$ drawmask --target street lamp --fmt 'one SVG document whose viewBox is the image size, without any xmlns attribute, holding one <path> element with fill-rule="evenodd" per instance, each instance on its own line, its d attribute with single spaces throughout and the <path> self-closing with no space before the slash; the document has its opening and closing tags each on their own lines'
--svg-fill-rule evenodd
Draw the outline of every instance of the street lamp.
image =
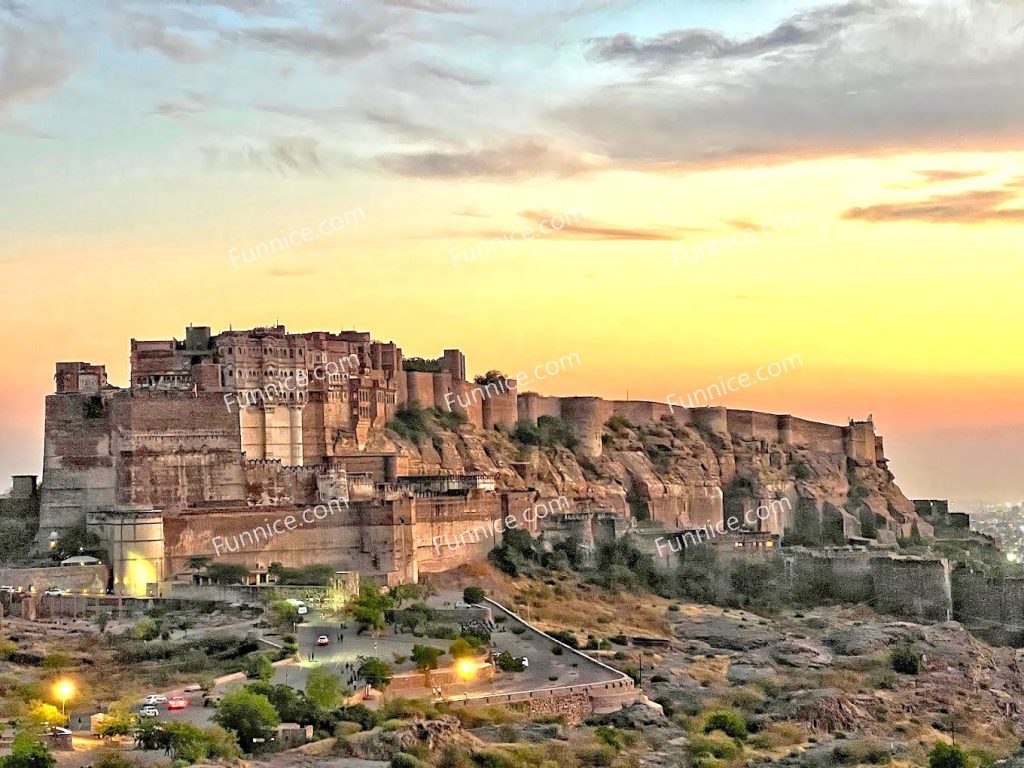
<svg viewBox="0 0 1024 768">
<path fill-rule="evenodd" d="M 457 675 L 462 679 L 467 681 L 472 679 L 475 675 L 477 670 L 477 666 L 473 659 L 469 658 L 461 658 L 456 661 L 455 667 Z"/>
<path fill-rule="evenodd" d="M 67 700 L 74 696 L 76 691 L 74 683 L 68 679 L 64 679 L 56 682 L 53 689 L 55 696 L 60 699 L 62 715 L 66 716 L 66 704 Z"/>
</svg>

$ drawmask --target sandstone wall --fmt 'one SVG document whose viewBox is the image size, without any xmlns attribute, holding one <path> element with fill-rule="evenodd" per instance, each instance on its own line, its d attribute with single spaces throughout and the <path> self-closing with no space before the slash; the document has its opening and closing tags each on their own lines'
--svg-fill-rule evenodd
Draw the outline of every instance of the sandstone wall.
<svg viewBox="0 0 1024 768">
<path fill-rule="evenodd" d="M 952 612 L 952 601 L 949 564 L 947 560 L 927 559 L 911 557 L 875 557 L 870 560 L 876 595 L 876 607 L 878 611 L 916 620 L 937 621 L 948 621 Z"/>
<path fill-rule="evenodd" d="M 542 416 L 561 418 L 561 398 L 555 397 L 546 397 L 533 392 L 518 395 L 518 408 L 520 417 L 534 424 Z"/>
<path fill-rule="evenodd" d="M 430 372 L 406 371 L 406 381 L 408 402 L 416 402 L 422 407 L 430 407 L 435 404 L 434 375 Z"/>
<path fill-rule="evenodd" d="M 601 438 L 604 425 L 614 412 L 614 404 L 597 397 L 569 397 L 561 399 L 561 411 L 563 419 L 579 441 L 578 450 L 585 456 L 596 457 L 602 454 L 602 443 Z"/>
<path fill-rule="evenodd" d="M 114 448 L 119 456 L 117 471 L 117 503 L 163 508 L 170 505 L 212 501 L 240 500 L 245 498 L 238 418 L 225 407 L 222 397 L 215 394 L 192 397 L 168 396 L 129 396 L 124 393 L 113 399 L 112 422 L 118 435 Z"/>
<path fill-rule="evenodd" d="M 99 565 L 51 567 L 17 568 L 0 567 L 0 584 L 13 587 L 27 592 L 33 589 L 37 592 L 42 592 L 52 587 L 78 593 L 85 591 L 95 594 L 101 594 L 106 591 L 109 569 L 107 565 Z"/>
<path fill-rule="evenodd" d="M 111 395 L 92 396 L 75 393 L 48 394 L 45 405 L 43 472 L 40 505 L 40 538 L 45 539 L 51 531 L 61 531 L 84 523 L 87 511 L 114 505 L 116 480 L 111 442 Z"/>
<path fill-rule="evenodd" d="M 483 425 L 484 429 L 493 429 L 497 426 L 512 430 L 518 420 L 518 405 L 514 379 L 508 379 L 506 384 L 507 389 L 497 394 L 489 394 L 481 402 Z"/>
<path fill-rule="evenodd" d="M 498 524 L 501 519 L 501 501 L 499 496 L 492 493 L 475 498 L 451 497 L 420 498 L 415 500 L 415 524 L 413 544 L 419 572 L 434 573 L 452 569 L 462 564 L 486 559 L 488 552 L 501 542 L 503 527 Z"/>
</svg>

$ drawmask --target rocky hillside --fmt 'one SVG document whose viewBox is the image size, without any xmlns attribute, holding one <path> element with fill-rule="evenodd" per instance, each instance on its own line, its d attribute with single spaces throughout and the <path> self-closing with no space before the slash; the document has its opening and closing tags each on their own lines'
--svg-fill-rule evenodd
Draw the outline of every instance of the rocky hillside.
<svg viewBox="0 0 1024 768">
<path fill-rule="evenodd" d="M 682 425 L 670 419 L 638 425 L 615 416 L 604 425 L 602 456 L 590 460 L 575 451 L 573 434 L 559 420 L 542 417 L 539 429 L 522 424 L 510 432 L 484 431 L 456 422 L 452 414 L 424 411 L 404 411 L 388 431 L 371 436 L 370 450 L 398 450 L 407 459 L 409 472 L 489 473 L 495 476 L 501 489 L 535 488 L 540 498 L 564 496 L 587 508 L 605 508 L 653 519 L 671 527 L 698 526 L 734 514 L 777 500 L 784 500 L 786 534 L 799 543 L 845 543 L 849 537 L 861 536 L 889 543 L 916 535 L 929 536 L 932 529 L 915 514 L 913 503 L 903 495 L 884 463 L 856 461 L 844 455 L 775 444 L 763 439 L 748 440 Z"/>
</svg>

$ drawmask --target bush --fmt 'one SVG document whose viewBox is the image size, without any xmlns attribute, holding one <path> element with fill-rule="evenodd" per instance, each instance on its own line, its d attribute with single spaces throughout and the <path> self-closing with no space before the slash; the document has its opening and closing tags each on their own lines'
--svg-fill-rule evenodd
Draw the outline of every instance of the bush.
<svg viewBox="0 0 1024 768">
<path fill-rule="evenodd" d="M 948 745 L 943 743 L 939 743 L 929 752 L 928 757 L 929 768 L 971 768 L 971 762 L 966 752 L 959 745 Z"/>
<path fill-rule="evenodd" d="M 520 672 L 524 671 L 525 667 L 521 658 L 515 657 L 506 651 L 499 654 L 497 658 L 497 665 L 500 670 L 506 672 Z"/>
<path fill-rule="evenodd" d="M 721 731 L 731 737 L 742 741 L 747 738 L 748 732 L 745 720 L 741 714 L 733 710 L 721 710 L 709 714 L 704 724 L 704 733 L 710 733 L 714 731 Z"/>
<path fill-rule="evenodd" d="M 12 744 L 11 754 L 0 759 L 0 768 L 54 768 L 56 761 L 45 745 L 29 733 L 24 732 L 16 736 Z"/>
<path fill-rule="evenodd" d="M 268 681 L 273 677 L 274 669 L 270 660 L 265 653 L 257 652 L 249 655 L 243 661 L 243 671 L 248 679 Z"/>
<path fill-rule="evenodd" d="M 129 760 L 121 750 L 110 750 L 103 753 L 93 764 L 94 768 L 136 768 L 136 764 Z"/>
<path fill-rule="evenodd" d="M 893 649 L 890 654 L 890 663 L 894 671 L 902 674 L 913 675 L 917 675 L 921 672 L 923 665 L 923 660 L 922 655 L 912 644 L 900 644 Z"/>
<path fill-rule="evenodd" d="M 357 704 L 352 706 L 338 708 L 334 712 L 338 719 L 345 722 L 350 722 L 358 724 L 364 730 L 371 730 L 378 725 L 378 716 L 374 711 L 361 704 Z"/>
<path fill-rule="evenodd" d="M 402 752 L 395 754 L 391 761 L 391 768 L 418 768 L 420 765 L 420 761 L 412 755 Z"/>
<path fill-rule="evenodd" d="M 892 758 L 888 750 L 884 747 L 870 741 L 861 740 L 837 746 L 833 749 L 833 760 L 841 764 L 856 765 L 884 765 L 890 763 Z"/>
<path fill-rule="evenodd" d="M 473 605 L 478 604 L 483 602 L 486 596 L 485 590 L 477 586 L 466 587 L 463 593 L 463 600 L 467 603 Z"/>
</svg>

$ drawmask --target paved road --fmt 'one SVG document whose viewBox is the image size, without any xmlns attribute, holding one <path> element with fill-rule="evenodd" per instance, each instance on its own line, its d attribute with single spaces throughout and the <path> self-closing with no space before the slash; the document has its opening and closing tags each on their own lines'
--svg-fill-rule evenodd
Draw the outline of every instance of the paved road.
<svg viewBox="0 0 1024 768">
<path fill-rule="evenodd" d="M 560 654 L 552 651 L 558 644 L 529 629 L 519 634 L 512 631 L 513 626 L 523 626 L 512 614 L 490 605 L 494 617 L 505 615 L 505 621 L 496 623 L 496 629 L 492 634 L 492 651 L 496 653 L 506 651 L 515 656 L 529 658 L 529 667 L 522 673 L 497 673 L 493 681 L 446 687 L 442 695 L 457 699 L 605 682 L 620 679 L 620 675 L 565 648 Z M 394 653 L 408 658 L 415 644 L 429 644 L 447 651 L 449 640 L 417 638 L 410 634 L 395 635 L 390 627 L 383 636 L 357 635 L 352 623 L 344 629 L 312 610 L 297 628 L 300 662 L 277 667 L 271 682 L 303 690 L 310 670 L 325 666 L 339 676 L 347 687 L 356 689 L 363 681 L 351 682 L 351 671 L 358 667 L 359 656 L 376 656 L 392 664 L 396 671 L 410 671 L 415 668 L 411 661 L 394 664 Z M 159 705 L 160 720 L 187 721 L 202 726 L 208 725 L 215 710 L 203 707 L 202 693 L 184 694 L 190 706 L 183 710 L 169 711 L 165 704 Z M 451 607 L 461 595 L 453 593 L 440 595 L 429 602 L 435 607 Z M 214 692 L 220 695 L 247 682 L 244 678 L 218 687 Z M 401 695 L 419 699 L 429 693 L 423 688 L 403 690 Z M 317 647 L 317 637 L 326 634 L 330 641 L 327 647 Z M 446 656 L 440 659 L 443 667 L 452 660 Z"/>
</svg>

